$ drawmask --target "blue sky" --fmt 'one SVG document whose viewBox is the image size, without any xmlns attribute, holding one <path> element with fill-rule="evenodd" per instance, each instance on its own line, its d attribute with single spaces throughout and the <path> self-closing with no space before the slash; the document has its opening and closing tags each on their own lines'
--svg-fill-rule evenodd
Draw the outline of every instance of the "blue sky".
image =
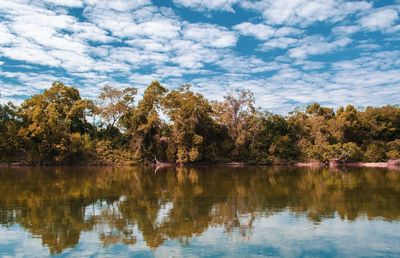
<svg viewBox="0 0 400 258">
<path fill-rule="evenodd" d="M 61 81 L 79 88 L 84 97 L 95 97 L 103 85 L 108 84 L 119 87 L 135 86 L 142 91 L 153 80 L 158 80 L 167 87 L 174 88 L 186 83 L 193 84 L 193 89 L 211 99 L 220 99 L 226 92 L 240 88 L 249 89 L 254 92 L 258 106 L 274 112 L 283 113 L 316 101 L 328 106 L 335 107 L 351 103 L 358 107 L 400 104 L 400 0 L 351 1 L 335 0 L 118 0 L 1 0 L 0 8 L 0 102 L 11 101 L 18 102 L 49 87 L 53 81 Z"/>
</svg>

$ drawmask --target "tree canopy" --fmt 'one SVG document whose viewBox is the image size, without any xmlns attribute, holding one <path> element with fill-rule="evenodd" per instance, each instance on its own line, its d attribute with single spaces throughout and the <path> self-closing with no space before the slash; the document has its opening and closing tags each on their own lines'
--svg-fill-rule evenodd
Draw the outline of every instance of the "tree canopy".
<svg viewBox="0 0 400 258">
<path fill-rule="evenodd" d="M 154 80 L 136 102 L 138 91 L 135 87 L 120 88 L 107 85 L 103 87 L 97 99 L 91 100 L 82 98 L 77 88 L 56 82 L 48 89 L 25 100 L 18 106 L 11 103 L 0 105 L 0 162 L 23 162 L 33 164 L 69 164 L 93 162 L 98 163 L 124 163 L 151 162 L 155 159 L 177 163 L 238 161 L 257 164 L 286 163 L 296 161 L 326 161 L 334 159 L 345 161 L 383 161 L 400 158 L 400 106 L 368 107 L 362 110 L 350 105 L 335 109 L 315 103 L 297 109 L 285 116 L 271 113 L 261 108 L 257 108 L 252 92 L 244 89 L 230 92 L 220 101 L 211 101 L 201 94 L 193 91 L 189 84 L 169 90 Z"/>
</svg>

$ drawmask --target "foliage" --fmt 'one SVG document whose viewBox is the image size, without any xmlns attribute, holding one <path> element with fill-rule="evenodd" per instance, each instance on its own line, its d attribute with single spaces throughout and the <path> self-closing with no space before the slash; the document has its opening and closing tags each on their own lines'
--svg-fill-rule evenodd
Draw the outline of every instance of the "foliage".
<svg viewBox="0 0 400 258">
<path fill-rule="evenodd" d="M 381 142 L 376 142 L 369 144 L 366 148 L 366 150 L 364 154 L 364 161 L 375 162 L 382 161 L 386 160 L 385 153 L 385 148 L 383 143 Z"/>
<path fill-rule="evenodd" d="M 259 126 L 257 132 L 254 132 L 254 140 L 249 149 L 250 153 L 251 159 L 258 163 L 273 163 L 286 162 L 296 158 L 298 150 L 296 150 L 295 141 L 288 123 L 284 117 L 267 113 L 259 114 L 257 123 Z"/>
<path fill-rule="evenodd" d="M 69 149 L 72 143 L 76 138 L 71 135 L 75 133 L 83 134 L 91 132 L 91 125 L 87 122 L 86 113 L 86 109 L 90 109 L 91 105 L 91 101 L 81 99 L 79 92 L 76 88 L 70 87 L 56 81 L 52 86 L 41 94 L 37 94 L 26 100 L 22 103 L 20 108 L 19 113 L 23 122 L 21 127 L 19 133 L 23 138 L 24 145 L 23 149 L 27 152 L 27 161 L 37 163 L 55 163 L 73 162 L 68 159 L 73 157 Z"/>
<path fill-rule="evenodd" d="M 362 153 L 361 149 L 356 143 L 352 142 L 347 142 L 349 143 L 338 143 L 333 145 L 329 145 L 326 151 L 324 152 L 326 153 L 324 157 L 325 160 L 333 160 L 335 159 L 343 161 L 360 161 L 362 158 Z"/>
<path fill-rule="evenodd" d="M 114 127 L 118 123 L 120 118 L 131 108 L 134 102 L 135 95 L 137 94 L 137 88 L 129 87 L 124 89 L 120 89 L 113 87 L 109 85 L 105 85 L 101 90 L 101 92 L 99 96 L 100 104 L 98 111 L 101 117 L 108 123 L 110 127 Z"/>
<path fill-rule="evenodd" d="M 18 118 L 17 109 L 18 108 L 11 103 L 9 103 L 4 105 L 0 105 L 0 161 L 5 162 L 10 162 L 14 160 L 18 156 L 21 142 L 21 139 L 18 132 L 21 122 Z"/>
<path fill-rule="evenodd" d="M 163 136 L 166 130 L 166 126 L 160 118 L 159 114 L 160 104 L 167 91 L 158 81 L 153 81 L 145 91 L 142 99 L 135 108 L 130 110 L 124 114 L 121 120 L 121 123 L 127 131 L 127 132 L 131 137 L 131 147 L 135 150 L 135 159 L 148 160 L 152 160 L 156 156 L 163 158 L 165 158 L 165 147 L 162 143 L 167 139 Z"/>
<path fill-rule="evenodd" d="M 254 144 L 254 140 L 258 130 L 259 120 L 258 114 L 254 107 L 254 101 L 253 93 L 247 90 L 238 90 L 235 92 L 231 92 L 224 97 L 224 101 L 220 102 L 214 102 L 213 107 L 216 121 L 222 125 L 226 126 L 229 134 L 234 145 L 234 148 L 232 154 L 234 159 L 241 159 L 239 158 L 245 156 L 249 153 L 245 153 L 248 149 L 249 145 Z"/>
<path fill-rule="evenodd" d="M 48 89 L 25 100 L 19 107 L 10 103 L 0 105 L 0 162 L 24 162 L 38 164 L 102 163 L 111 164 L 128 164 L 158 160 L 182 163 L 199 162 L 219 162 L 240 161 L 250 163 L 289 163 L 295 161 L 327 161 L 331 160 L 376 162 L 400 158 L 400 110 L 399 106 L 368 107 L 363 110 L 358 109 L 351 105 L 334 109 L 314 103 L 302 109 L 297 109 L 285 116 L 270 113 L 264 110 L 255 108 L 253 93 L 247 90 L 238 90 L 230 92 L 220 101 L 210 101 L 201 94 L 193 92 L 190 86 L 186 85 L 169 91 L 155 80 L 145 90 L 141 99 L 135 103 L 137 89 L 132 87 L 123 89 L 105 85 L 97 99 L 93 101 L 81 97 L 78 89 L 56 82 Z"/>
<path fill-rule="evenodd" d="M 175 146 L 169 150 L 169 158 L 173 161 L 180 163 L 184 163 L 205 160 L 212 161 L 215 157 L 219 145 L 218 138 L 218 127 L 211 116 L 213 112 L 209 101 L 200 94 L 192 92 L 189 85 L 184 85 L 178 89 L 170 92 L 166 95 L 163 101 L 163 105 L 165 112 L 172 121 L 171 130 L 170 143 Z"/>
<path fill-rule="evenodd" d="M 400 139 L 396 139 L 396 140 L 388 142 L 387 144 L 387 148 L 388 152 L 387 151 L 386 156 L 390 159 L 400 159 Z"/>
</svg>

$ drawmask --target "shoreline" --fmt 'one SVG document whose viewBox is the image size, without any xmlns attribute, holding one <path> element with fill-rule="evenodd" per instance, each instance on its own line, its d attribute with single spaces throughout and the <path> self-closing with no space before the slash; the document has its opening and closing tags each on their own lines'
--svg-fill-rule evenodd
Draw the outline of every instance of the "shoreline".
<svg viewBox="0 0 400 258">
<path fill-rule="evenodd" d="M 207 166 L 220 166 L 229 167 L 236 168 L 234 167 L 255 166 L 288 166 L 299 167 L 318 168 L 327 167 L 331 168 L 346 167 L 356 167 L 379 168 L 389 168 L 400 169 L 400 159 L 396 160 L 390 160 L 386 162 L 343 162 L 345 163 L 332 162 L 328 163 L 312 161 L 308 162 L 279 163 L 263 164 L 246 163 L 242 162 L 218 162 L 214 163 L 210 162 L 198 163 L 192 163 L 182 164 L 166 162 L 156 163 L 135 163 L 137 164 L 129 163 L 125 163 L 118 164 L 97 162 L 90 162 L 83 164 L 48 164 L 44 165 L 23 163 L 23 162 L 0 163 L 0 167 L 121 167 L 144 166 L 150 166 L 158 168 L 175 167 Z"/>
<path fill-rule="evenodd" d="M 378 168 L 395 168 L 400 169 L 400 160 L 396 159 L 398 160 L 390 160 L 386 162 L 347 162 L 339 163 L 341 162 L 332 161 L 328 163 L 318 162 L 298 162 L 294 164 L 295 166 L 300 167 L 316 167 L 314 168 L 323 167 L 337 168 L 340 167 L 357 167 Z"/>
</svg>

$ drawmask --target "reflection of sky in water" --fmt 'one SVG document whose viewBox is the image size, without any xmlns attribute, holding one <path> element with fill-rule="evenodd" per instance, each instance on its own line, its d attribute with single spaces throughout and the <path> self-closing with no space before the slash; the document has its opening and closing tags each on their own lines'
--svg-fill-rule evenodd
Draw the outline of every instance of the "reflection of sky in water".
<svg viewBox="0 0 400 258">
<path fill-rule="evenodd" d="M 110 257 L 241 257 L 273 256 L 290 257 L 348 257 L 373 256 L 400 257 L 400 187 L 400 173 L 391 170 L 355 169 L 340 171 L 266 167 L 222 168 L 172 168 L 156 174 L 150 168 L 136 168 L 112 169 L 108 168 L 52 169 L 25 168 L 0 170 L 0 257 L 40 257 L 54 254 L 58 257 L 85 257 L 89 256 Z"/>
<path fill-rule="evenodd" d="M 167 203 L 162 205 L 159 210 L 157 214 L 156 224 L 160 224 L 166 220 L 170 212 L 173 208 L 173 203 L 171 202 L 167 202 Z"/>
<path fill-rule="evenodd" d="M 209 226 L 207 230 L 200 235 L 189 239 L 188 243 L 183 243 L 176 240 L 168 240 L 156 249 L 149 249 L 143 239 L 137 227 L 132 227 L 134 234 L 137 238 L 137 243 L 133 245 L 116 244 L 105 247 L 99 242 L 99 226 L 92 231 L 81 232 L 80 243 L 73 248 L 66 248 L 59 257 L 99 256 L 108 257 L 112 256 L 121 257 L 141 256 L 146 257 L 191 257 L 206 256 L 219 257 L 234 257 L 281 256 L 288 257 L 343 257 L 380 256 L 395 257 L 400 255 L 400 222 L 389 222 L 382 220 L 370 220 L 362 216 L 353 221 L 342 220 L 338 217 L 324 219 L 318 224 L 309 221 L 305 215 L 294 214 L 288 211 L 284 211 L 273 215 L 256 217 L 251 230 L 243 235 L 239 228 L 229 232 L 221 225 Z M 47 256 L 49 253 L 47 248 L 43 246 L 40 239 L 34 237 L 18 225 L 13 225 L 8 228 L 0 226 L 0 257 L 15 256 Z M 172 207 L 167 203 L 160 213 L 167 212 Z M 251 216 L 242 214 L 242 218 L 246 223 Z M 163 215 L 159 215 L 161 221 Z"/>
</svg>

